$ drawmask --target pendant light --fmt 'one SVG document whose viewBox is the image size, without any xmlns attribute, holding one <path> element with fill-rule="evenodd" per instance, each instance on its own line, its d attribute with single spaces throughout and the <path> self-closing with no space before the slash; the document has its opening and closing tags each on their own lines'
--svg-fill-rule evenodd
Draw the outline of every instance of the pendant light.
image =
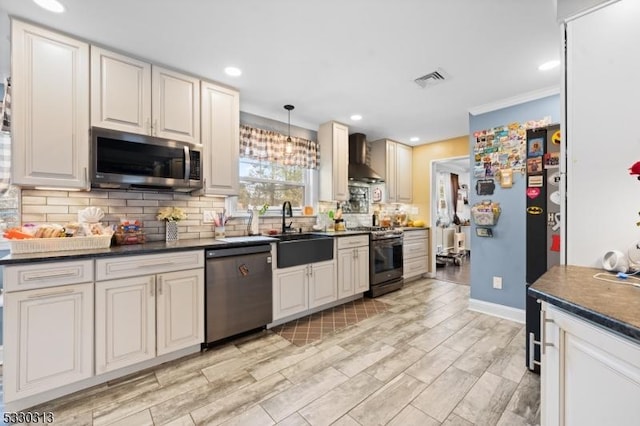
<svg viewBox="0 0 640 426">
<path fill-rule="evenodd" d="M 289 155 L 293 153 L 293 143 L 290 134 L 291 134 L 290 129 L 290 116 L 291 112 L 295 107 L 292 105 L 285 105 L 284 107 L 288 112 L 288 136 L 286 140 L 285 151 L 286 154 Z"/>
</svg>

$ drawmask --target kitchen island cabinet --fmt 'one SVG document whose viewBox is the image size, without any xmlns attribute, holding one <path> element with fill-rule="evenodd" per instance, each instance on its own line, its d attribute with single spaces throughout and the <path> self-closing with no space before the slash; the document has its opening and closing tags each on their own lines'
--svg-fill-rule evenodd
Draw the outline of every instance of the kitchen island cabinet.
<svg viewBox="0 0 640 426">
<path fill-rule="evenodd" d="M 14 185 L 29 187 L 42 186 L 57 188 L 88 189 L 89 141 L 89 44 L 12 18 L 12 44 L 11 48 L 12 80 L 12 121 L 11 129 L 12 143 L 11 180 Z"/>
<path fill-rule="evenodd" d="M 116 130 L 177 140 L 196 144 L 200 144 L 200 80 L 194 77 L 158 66 L 95 46 L 91 46 L 91 125 Z"/>
<path fill-rule="evenodd" d="M 636 403 L 640 398 L 640 294 L 636 288 L 623 283 L 616 283 L 617 278 L 594 268 L 571 266 L 554 266 L 529 288 L 529 293 L 542 301 L 541 332 L 541 424 L 546 425 L 635 425 L 640 415 L 640 406 Z M 594 279 L 594 274 L 603 274 L 605 278 L 615 282 Z"/>
</svg>

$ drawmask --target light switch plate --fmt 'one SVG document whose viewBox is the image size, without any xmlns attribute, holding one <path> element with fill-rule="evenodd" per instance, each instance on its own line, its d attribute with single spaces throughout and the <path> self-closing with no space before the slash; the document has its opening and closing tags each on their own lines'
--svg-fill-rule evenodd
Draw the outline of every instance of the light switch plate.
<svg viewBox="0 0 640 426">
<path fill-rule="evenodd" d="M 493 279 L 493 288 L 496 289 L 502 289 L 502 277 L 496 276 L 494 276 Z"/>
</svg>

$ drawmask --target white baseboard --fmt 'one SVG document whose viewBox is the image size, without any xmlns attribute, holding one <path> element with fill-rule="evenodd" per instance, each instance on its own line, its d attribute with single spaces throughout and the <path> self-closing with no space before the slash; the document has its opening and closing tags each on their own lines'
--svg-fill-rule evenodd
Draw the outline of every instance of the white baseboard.
<svg viewBox="0 0 640 426">
<path fill-rule="evenodd" d="M 513 321 L 524 324 L 526 317 L 524 309 L 520 309 L 475 299 L 469 299 L 469 310 L 478 312 Z"/>
</svg>

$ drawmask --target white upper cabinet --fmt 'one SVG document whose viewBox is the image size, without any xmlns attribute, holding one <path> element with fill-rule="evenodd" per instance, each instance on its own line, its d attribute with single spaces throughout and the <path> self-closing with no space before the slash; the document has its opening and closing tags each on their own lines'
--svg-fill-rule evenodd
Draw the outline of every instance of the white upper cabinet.
<svg viewBox="0 0 640 426">
<path fill-rule="evenodd" d="M 152 114 L 153 118 L 152 127 L 154 136 L 179 140 L 196 144 L 200 144 L 200 80 L 196 78 L 156 66 L 152 66 Z"/>
<path fill-rule="evenodd" d="M 11 175 L 12 183 L 22 186 L 42 186 L 62 188 L 89 189 L 87 176 L 89 137 L 89 44 L 16 20 L 12 20 L 12 171 Z"/>
<path fill-rule="evenodd" d="M 203 81 L 201 86 L 202 138 L 204 156 L 203 165 L 205 179 L 204 190 L 206 194 L 223 195 L 237 195 L 239 187 L 239 172 L 238 168 L 239 154 L 239 93 L 234 90 Z"/>
<path fill-rule="evenodd" d="M 93 46 L 91 46 L 91 122 L 92 126 L 142 134 L 151 134 L 151 64 Z"/>
<path fill-rule="evenodd" d="M 99 127 L 178 140 L 191 143 L 200 143 L 200 83 L 199 79 L 104 49 L 92 45 L 91 50 L 91 125 Z"/>
<path fill-rule="evenodd" d="M 319 197 L 320 201 L 347 201 L 349 198 L 348 185 L 348 160 L 349 152 L 348 127 L 342 124 L 335 122 L 329 122 L 321 125 L 318 134 L 318 138 L 320 153 L 320 176 Z"/>
<path fill-rule="evenodd" d="M 386 192 L 386 202 L 393 203 L 412 203 L 412 147 L 393 141 L 385 139 L 371 142 L 371 167 L 379 173 L 384 173 Z"/>
</svg>

